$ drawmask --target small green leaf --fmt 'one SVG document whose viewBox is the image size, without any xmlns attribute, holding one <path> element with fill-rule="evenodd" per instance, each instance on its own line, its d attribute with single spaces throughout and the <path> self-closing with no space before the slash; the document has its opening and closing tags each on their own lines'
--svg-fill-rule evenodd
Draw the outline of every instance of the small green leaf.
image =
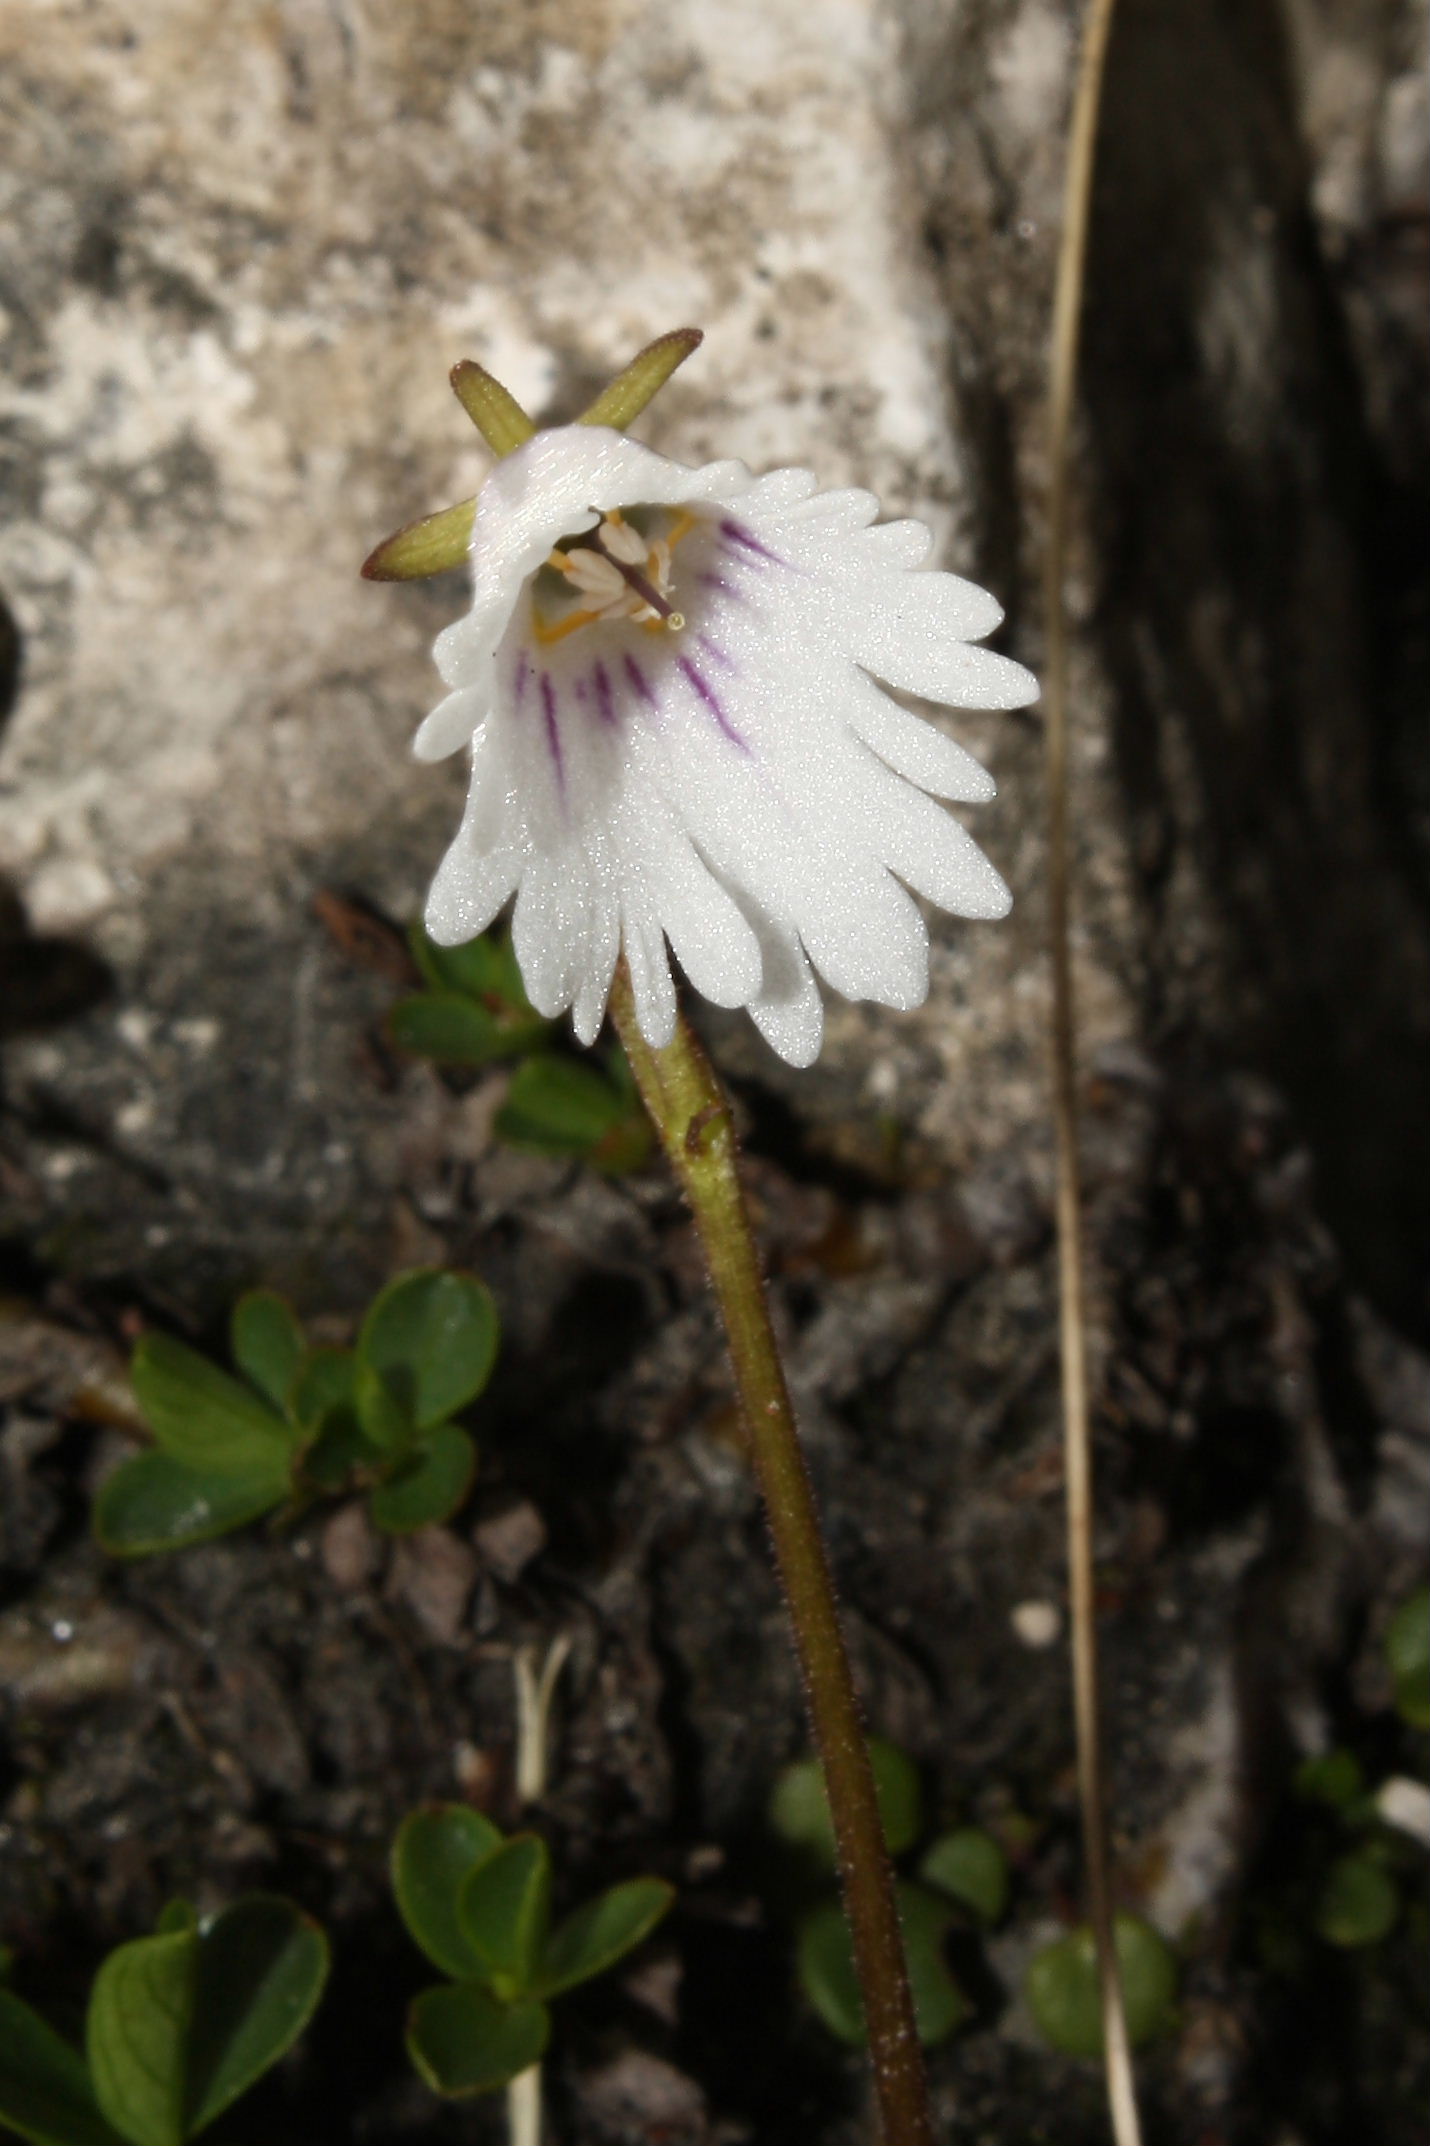
<svg viewBox="0 0 1430 2146">
<path fill-rule="evenodd" d="M 1365 1787 L 1363 1769 L 1353 1753 L 1343 1748 L 1306 1758 L 1298 1768 L 1294 1782 L 1295 1792 L 1303 1800 L 1322 1803 L 1341 1811 L 1349 1810 L 1363 1795 Z"/>
<path fill-rule="evenodd" d="M 140 1939 L 117 1947 L 100 1966 L 91 1991 L 86 2024 L 86 2053 L 95 2097 L 108 2120 L 135 2146 L 183 2146 L 185 2053 L 194 1998 L 199 1938 L 193 1930 Z"/>
<path fill-rule="evenodd" d="M 239 1475 L 187 1465 L 164 1452 L 149 1452 L 122 1463 L 101 1485 L 93 1504 L 93 1527 L 98 1544 L 111 1555 L 122 1557 L 145 1556 L 205 1541 L 238 1529 L 283 1503 L 292 1490 L 287 1471 Z"/>
<path fill-rule="evenodd" d="M 0 2123 L 38 2146 L 117 2146 L 121 2136 L 105 2119 L 95 2103 L 84 2058 L 10 1991 L 0 1991 Z"/>
<path fill-rule="evenodd" d="M 290 1443 L 287 1423 L 250 1389 L 183 1344 L 159 1333 L 142 1336 L 132 1358 L 131 1372 L 136 1398 L 160 1446 L 175 1458 L 197 1467 L 247 1476 L 286 1464 Z"/>
<path fill-rule="evenodd" d="M 550 1034 L 553 1024 L 534 1012 L 528 999 L 508 933 L 486 934 L 454 948 L 437 947 L 418 923 L 409 935 L 414 956 L 431 994 L 460 999 L 491 1015 L 502 1037 L 504 1051 L 535 1048 Z"/>
<path fill-rule="evenodd" d="M 1321 1891 L 1315 1913 L 1315 1928 L 1326 1941 L 1346 1949 L 1376 1944 L 1390 1932 L 1399 1916 L 1400 1900 L 1395 1882 L 1379 1861 L 1364 1851 L 1343 1855 L 1332 1864 Z"/>
<path fill-rule="evenodd" d="M 1393 1617 L 1385 1635 L 1385 1654 L 1395 1682 L 1396 1706 L 1408 1724 L 1421 1729 L 1430 1728 L 1430 1588 L 1420 1588 L 1407 1599 Z"/>
<path fill-rule="evenodd" d="M 453 993 L 432 992 L 405 998 L 391 1008 L 386 1021 L 393 1042 L 400 1050 L 445 1066 L 480 1067 L 540 1049 L 552 1024 L 532 1013 L 496 1013 L 466 997 Z"/>
<path fill-rule="evenodd" d="M 444 1065 L 481 1067 L 523 1048 L 521 1041 L 510 1043 L 495 1015 L 466 997 L 434 991 L 399 1000 L 388 1012 L 387 1027 L 393 1042 L 403 1052 Z"/>
<path fill-rule="evenodd" d="M 328 1491 L 341 1491 L 357 1471 L 369 1478 L 380 1470 L 384 1457 L 365 1435 L 355 1415 L 340 1410 L 331 1416 L 327 1425 L 302 1457 L 302 1473 L 317 1488 Z"/>
<path fill-rule="evenodd" d="M 419 920 L 411 926 L 408 936 L 413 956 L 430 991 L 454 994 L 473 1000 L 487 1000 L 502 995 L 506 974 L 498 942 L 492 934 L 484 933 L 453 948 L 437 946 Z"/>
<path fill-rule="evenodd" d="M 496 1356 L 499 1323 L 491 1294 L 477 1278 L 462 1272 L 419 1269 L 399 1277 L 378 1295 L 364 1321 L 358 1344 L 359 1362 L 380 1372 L 419 1430 L 429 1429 L 466 1405 L 485 1387 Z"/>
<path fill-rule="evenodd" d="M 1026 1994 L 1036 2023 L 1052 2046 L 1077 2057 L 1097 2057 L 1103 2049 L 1101 2006 L 1094 1937 L 1090 1929 L 1082 1928 L 1043 1948 L 1032 1958 L 1026 1981 Z M 1136 2048 L 1156 2034 L 1167 2023 L 1176 1990 L 1177 1972 L 1174 1956 L 1160 1934 L 1142 1919 L 1123 1914 L 1115 1918 L 1115 1941 L 1130 2043 Z"/>
<path fill-rule="evenodd" d="M 328 1348 L 311 1351 L 296 1377 L 290 1395 L 290 1409 L 308 1444 L 301 1463 L 304 1475 L 321 1489 L 341 1489 L 355 1469 L 376 1466 L 382 1459 L 379 1451 L 367 1438 L 358 1419 L 356 1399 L 357 1365 L 352 1350 Z"/>
<path fill-rule="evenodd" d="M 415 1432 L 409 1409 L 395 1391 L 386 1374 L 371 1364 L 358 1362 L 355 1390 L 358 1423 L 363 1436 L 380 1456 L 379 1464 L 407 1458 L 411 1453 Z"/>
<path fill-rule="evenodd" d="M 467 1940 L 458 1912 L 458 1897 L 464 1880 L 502 1844 L 502 1834 L 482 1814 L 465 1804 L 440 1804 L 412 1812 L 403 1822 L 394 1841 L 391 1859 L 391 1879 L 399 1910 L 411 1936 L 436 1967 L 457 1980 L 473 1979 L 482 1973 L 482 1957 Z"/>
<path fill-rule="evenodd" d="M 515 1146 L 549 1154 L 585 1157 L 631 1117 L 631 1105 L 602 1074 L 583 1064 L 554 1056 L 528 1059 L 515 1070 L 505 1100 L 493 1123 L 497 1136 Z"/>
<path fill-rule="evenodd" d="M 544 2005 L 534 2002 L 503 2003 L 489 1991 L 474 1983 L 460 1983 L 432 1988 L 415 1998 L 408 2015 L 406 2045 L 411 2061 L 423 2080 L 440 2095 L 456 2097 L 497 2091 L 543 2057 L 550 2034 L 550 2017 Z"/>
<path fill-rule="evenodd" d="M 184 2105 L 184 2136 L 193 2137 L 215 2119 L 283 2056 L 306 2026 L 322 1993 L 329 1969 L 328 1941 L 320 1927 L 285 1898 L 255 1893 L 238 1901 L 204 1925 L 200 1933 L 196 1982 L 188 2040 Z"/>
<path fill-rule="evenodd" d="M 309 1352 L 290 1389 L 289 1404 L 295 1419 L 310 1438 L 321 1431 L 336 1413 L 355 1412 L 356 1359 L 351 1349 L 319 1348 Z"/>
<path fill-rule="evenodd" d="M 199 1918 L 192 1903 L 180 1897 L 176 1897 L 167 1902 L 161 1910 L 155 1924 L 155 1934 L 163 1935 L 186 1932 L 196 1932 L 199 1927 Z"/>
<path fill-rule="evenodd" d="M 933 1842 L 918 1867 L 921 1877 L 992 1925 L 1000 1921 L 1006 1910 L 1009 1884 L 1007 1861 L 999 1844 L 984 1830 L 970 1827 L 955 1830 Z"/>
<path fill-rule="evenodd" d="M 280 1411 L 286 1414 L 290 1390 L 308 1349 L 303 1329 L 287 1300 L 269 1290 L 254 1290 L 239 1298 L 231 1316 L 231 1346 L 235 1363 L 249 1381 Z"/>
<path fill-rule="evenodd" d="M 946 1903 L 919 1887 L 899 1883 L 895 1890 L 920 2041 L 931 2046 L 945 2039 L 968 2015 L 968 2002 L 948 1971 L 942 1948 L 953 1918 Z M 801 1984 L 826 2025 L 842 2039 L 861 2047 L 866 2041 L 862 2003 L 847 1924 L 839 1903 L 831 1901 L 813 1911 L 801 1924 L 796 1954 Z"/>
<path fill-rule="evenodd" d="M 642 1877 L 615 1886 L 585 1904 L 557 1926 L 546 1945 L 536 1974 L 535 1993 L 547 1999 L 602 1973 L 642 1942 L 668 1911 L 675 1898 L 674 1888 L 658 1878 Z"/>
<path fill-rule="evenodd" d="M 786 1766 L 778 1776 L 769 1804 L 768 1818 L 773 1830 L 791 1845 L 799 1846 L 830 1870 L 836 1867 L 835 1840 L 820 1760 L 811 1758 Z M 899 1748 L 884 1739 L 871 1738 L 868 1749 L 889 1854 L 899 1856 L 917 1840 L 923 1825 L 921 1784 L 915 1763 Z"/>
<path fill-rule="evenodd" d="M 477 1467 L 477 1449 L 469 1433 L 451 1423 L 436 1426 L 416 1452 L 402 1462 L 394 1472 L 370 1492 L 368 1502 L 373 1523 L 388 1534 L 404 1534 L 448 1519 L 466 1500 Z"/>
<path fill-rule="evenodd" d="M 482 1962 L 483 1974 L 504 1999 L 530 1994 L 548 1936 L 551 1892 L 550 1856 L 544 1841 L 532 1833 L 513 1835 L 474 1869 L 463 1882 L 457 1901 L 463 1933 Z"/>
</svg>

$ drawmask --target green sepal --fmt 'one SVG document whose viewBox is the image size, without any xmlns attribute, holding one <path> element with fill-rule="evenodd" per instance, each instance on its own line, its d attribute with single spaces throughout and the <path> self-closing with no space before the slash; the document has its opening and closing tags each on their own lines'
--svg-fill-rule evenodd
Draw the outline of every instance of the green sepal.
<svg viewBox="0 0 1430 2146">
<path fill-rule="evenodd" d="M 477 503 L 474 496 L 403 526 L 376 546 L 360 568 L 361 577 L 374 581 L 408 581 L 427 577 L 464 565 L 469 555 Z"/>
<path fill-rule="evenodd" d="M 624 431 L 644 410 L 666 381 L 703 341 L 703 331 L 692 327 L 667 332 L 642 349 L 624 370 L 614 378 L 577 421 L 583 424 L 607 426 Z"/>
<path fill-rule="evenodd" d="M 450 384 L 460 403 L 494 454 L 502 457 L 527 443 L 538 429 L 507 389 L 474 360 L 461 360 L 453 367 L 449 375 Z"/>
</svg>

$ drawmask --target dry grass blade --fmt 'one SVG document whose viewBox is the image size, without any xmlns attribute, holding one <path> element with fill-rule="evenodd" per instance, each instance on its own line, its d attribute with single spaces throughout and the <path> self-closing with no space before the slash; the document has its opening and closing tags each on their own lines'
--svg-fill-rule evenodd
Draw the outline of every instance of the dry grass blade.
<svg viewBox="0 0 1430 2146">
<path fill-rule="evenodd" d="M 1052 979 L 1052 1079 L 1056 1142 L 1061 1341 L 1075 1716 L 1088 1903 L 1096 1943 L 1103 2008 L 1106 2072 L 1113 2133 L 1118 2146 L 1141 2146 L 1141 2134 L 1115 1944 L 1099 1728 L 1099 1681 L 1094 1602 L 1093 1493 L 1076 1110 L 1075 1009 L 1071 957 L 1067 699 L 1067 633 L 1064 598 L 1069 506 L 1069 454 L 1096 135 L 1104 62 L 1115 0 L 1089 0 L 1075 90 L 1053 317 L 1048 426 L 1048 523 L 1045 568 L 1046 663 L 1045 686 L 1049 853 L 1049 930 Z"/>
</svg>

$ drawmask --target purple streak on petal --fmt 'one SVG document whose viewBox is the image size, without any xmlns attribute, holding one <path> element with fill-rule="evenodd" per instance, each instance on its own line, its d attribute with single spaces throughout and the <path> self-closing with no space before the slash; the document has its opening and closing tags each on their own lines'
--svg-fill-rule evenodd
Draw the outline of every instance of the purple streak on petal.
<svg viewBox="0 0 1430 2146">
<path fill-rule="evenodd" d="M 598 711 L 601 721 L 608 726 L 612 726 L 617 722 L 611 680 L 603 662 L 598 660 L 594 665 L 593 676 Z"/>
<path fill-rule="evenodd" d="M 699 633 L 696 637 L 698 644 L 719 667 L 728 673 L 736 673 L 738 668 L 733 659 L 704 633 Z"/>
<path fill-rule="evenodd" d="M 727 576 L 703 570 L 695 577 L 699 585 L 718 591 L 732 603 L 743 604 L 746 600 L 743 594 Z"/>
<path fill-rule="evenodd" d="M 683 656 L 677 659 L 677 668 L 686 676 L 701 700 L 713 714 L 722 733 L 746 753 L 750 750 L 747 742 L 730 723 L 717 696 L 707 680 L 690 659 Z"/>
<path fill-rule="evenodd" d="M 529 655 L 527 650 L 523 649 L 518 660 L 513 682 L 514 704 L 518 710 L 523 702 L 531 674 Z"/>
<path fill-rule="evenodd" d="M 548 746 L 555 769 L 558 789 L 564 800 L 565 790 L 564 764 L 559 729 L 556 717 L 556 692 L 550 673 L 542 672 L 540 679 L 540 689 L 544 712 Z"/>
<path fill-rule="evenodd" d="M 626 675 L 637 694 L 652 710 L 658 711 L 658 702 L 654 691 L 645 673 L 632 655 L 626 654 L 623 659 L 623 665 Z"/>
<path fill-rule="evenodd" d="M 747 529 L 736 521 L 726 518 L 719 523 L 720 532 L 746 552 L 776 565 L 785 566 L 789 563 L 769 550 Z"/>
</svg>

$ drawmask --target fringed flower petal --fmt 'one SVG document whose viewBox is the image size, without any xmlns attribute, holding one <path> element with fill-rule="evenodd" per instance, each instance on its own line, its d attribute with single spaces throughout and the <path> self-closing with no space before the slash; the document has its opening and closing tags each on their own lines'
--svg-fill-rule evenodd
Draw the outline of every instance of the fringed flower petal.
<svg viewBox="0 0 1430 2146">
<path fill-rule="evenodd" d="M 910 891 L 965 917 L 998 917 L 1010 899 L 996 871 L 936 797 L 976 803 L 993 795 L 993 783 L 963 748 L 891 697 L 888 687 L 967 707 L 1021 707 L 1037 695 L 1026 670 L 973 644 L 1000 620 L 997 604 L 974 584 L 926 568 L 930 535 L 911 520 L 877 526 L 874 495 L 854 489 L 820 493 L 810 472 L 788 468 L 757 479 L 738 461 L 686 468 L 597 425 L 543 431 L 498 464 L 479 498 L 472 534 L 473 609 L 438 639 L 437 663 L 451 691 L 418 731 L 418 755 L 434 759 L 470 742 L 473 779 L 467 810 L 428 899 L 427 926 L 439 943 L 456 944 L 482 931 L 514 892 L 514 946 L 533 1005 L 549 1016 L 569 1008 L 583 1042 L 597 1034 L 618 955 L 625 953 L 643 1034 L 657 1048 L 670 1040 L 677 1011 L 670 953 L 699 993 L 723 1007 L 745 1006 L 772 1047 L 794 1065 L 813 1061 L 824 1019 L 815 973 L 840 993 L 909 1009 L 928 993 L 927 927 Z"/>
</svg>

